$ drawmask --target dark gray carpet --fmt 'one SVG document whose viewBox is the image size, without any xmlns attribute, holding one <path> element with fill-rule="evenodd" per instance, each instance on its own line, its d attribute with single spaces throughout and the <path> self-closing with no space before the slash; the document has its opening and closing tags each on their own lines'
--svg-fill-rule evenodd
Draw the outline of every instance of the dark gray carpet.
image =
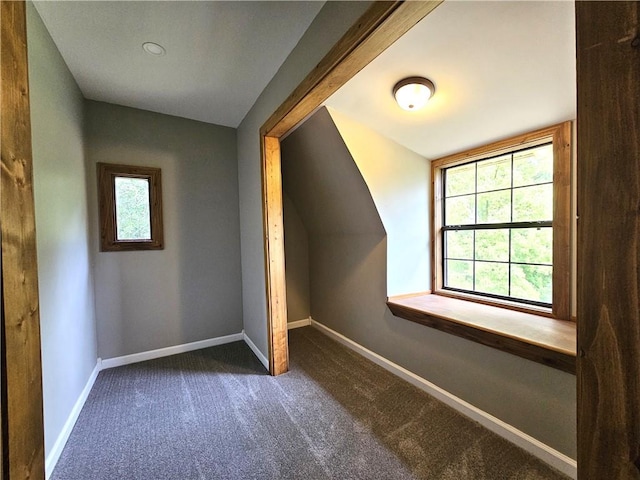
<svg viewBox="0 0 640 480">
<path fill-rule="evenodd" d="M 269 377 L 245 344 L 239 342 L 109 370 L 101 371 L 51 479 L 55 480 L 133 479 L 138 480 L 245 479 L 396 479 L 490 479 L 561 479 L 565 478 L 528 454 L 310 327 L 290 331 L 291 372 L 277 378 Z"/>
</svg>

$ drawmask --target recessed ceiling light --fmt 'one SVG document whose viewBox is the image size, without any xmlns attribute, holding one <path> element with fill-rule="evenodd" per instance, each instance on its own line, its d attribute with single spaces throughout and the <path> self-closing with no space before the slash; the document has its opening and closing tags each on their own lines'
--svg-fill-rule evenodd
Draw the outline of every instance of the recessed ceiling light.
<svg viewBox="0 0 640 480">
<path fill-rule="evenodd" d="M 154 56 L 161 56 L 165 54 L 166 50 L 160 45 L 156 43 L 152 42 L 146 42 L 142 44 L 142 47 L 146 53 L 147 53 Z"/>
<path fill-rule="evenodd" d="M 399 106 L 405 110 L 412 111 L 417 110 L 425 106 L 435 92 L 435 86 L 431 81 L 423 77 L 408 77 L 398 82 L 393 89 L 393 94 Z"/>
</svg>

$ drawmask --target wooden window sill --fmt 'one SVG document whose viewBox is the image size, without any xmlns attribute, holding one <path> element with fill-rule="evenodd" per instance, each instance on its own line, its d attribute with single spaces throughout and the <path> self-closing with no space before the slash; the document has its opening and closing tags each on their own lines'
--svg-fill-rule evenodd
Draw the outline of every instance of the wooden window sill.
<svg viewBox="0 0 640 480">
<path fill-rule="evenodd" d="M 525 313 L 434 294 L 417 294 L 392 297 L 388 298 L 387 305 L 395 316 L 419 323 L 470 340 L 570 373 L 576 374 L 576 322 L 559 320 L 528 313 Z"/>
</svg>

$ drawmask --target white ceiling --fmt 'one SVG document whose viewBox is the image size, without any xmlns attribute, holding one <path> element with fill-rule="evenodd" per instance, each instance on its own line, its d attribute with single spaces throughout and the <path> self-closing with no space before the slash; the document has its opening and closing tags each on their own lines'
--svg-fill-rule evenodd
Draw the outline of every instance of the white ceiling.
<svg viewBox="0 0 640 480">
<path fill-rule="evenodd" d="M 574 2 L 570 1 L 496 2 L 474 1 L 447 1 L 388 49 L 324 103 L 426 157 L 435 158 L 513 134 L 575 118 L 576 106 Z M 237 127 L 325 2 L 271 1 L 248 2 L 242 1 L 37 1 L 35 5 L 86 98 L 108 102 L 233 127 Z M 397 80 L 414 75 L 426 76 L 436 84 L 436 94 L 424 110 L 409 113 L 397 107 L 390 91 Z M 141 45 L 148 40 L 164 45 L 167 55 L 155 58 L 143 52 Z"/>
<path fill-rule="evenodd" d="M 325 2 L 271 1 L 198 1 L 194 2 L 174 1 L 39 1 L 34 4 L 85 97 L 92 99 L 233 127 L 237 127 L 308 27 Z M 143 52 L 142 45 L 146 40 L 165 46 L 166 55 L 156 58 Z"/>
<path fill-rule="evenodd" d="M 576 117 L 575 41 L 574 6 L 573 1 L 495 2 L 473 1 L 446 1 L 370 64 L 324 103 L 329 106 L 424 156 L 432 159 Z M 396 82 L 408 76 L 426 76 L 436 84 L 436 94 L 422 111 L 406 112 L 395 103 L 391 90 Z"/>
</svg>

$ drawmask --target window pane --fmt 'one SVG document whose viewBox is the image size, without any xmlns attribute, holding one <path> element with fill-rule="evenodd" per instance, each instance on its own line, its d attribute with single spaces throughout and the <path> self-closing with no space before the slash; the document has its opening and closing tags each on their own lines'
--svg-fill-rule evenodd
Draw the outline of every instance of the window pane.
<svg viewBox="0 0 640 480">
<path fill-rule="evenodd" d="M 470 164 L 446 169 L 446 180 L 445 197 L 474 193 L 475 191 L 475 164 Z"/>
<path fill-rule="evenodd" d="M 496 230 L 476 230 L 475 257 L 476 260 L 497 261 L 509 262 L 509 229 L 498 229 Z"/>
<path fill-rule="evenodd" d="M 473 239 L 474 231 L 447 231 L 445 234 L 446 256 L 448 258 L 466 259 L 473 260 Z"/>
<path fill-rule="evenodd" d="M 513 262 L 552 264 L 552 245 L 553 235 L 551 226 L 542 228 L 512 229 L 511 260 Z"/>
<path fill-rule="evenodd" d="M 513 222 L 526 221 L 551 221 L 553 218 L 553 184 L 546 184 L 534 186 L 518 188 L 513 190 Z"/>
<path fill-rule="evenodd" d="M 468 290 L 473 290 L 473 262 L 469 261 L 453 260 L 447 260 L 446 263 L 445 282 L 445 286 L 453 288 Z"/>
<path fill-rule="evenodd" d="M 552 266 L 520 265 L 511 265 L 511 295 L 516 298 L 533 301 L 537 301 L 552 304 Z"/>
<path fill-rule="evenodd" d="M 126 177 L 115 177 L 116 224 L 117 228 L 116 237 L 119 240 L 151 240 L 150 208 L 149 183 L 147 179 Z"/>
<path fill-rule="evenodd" d="M 511 156 L 508 155 L 477 162 L 477 191 L 481 192 L 500 189 L 511 188 Z"/>
<path fill-rule="evenodd" d="M 476 287 L 476 291 L 493 294 L 507 296 L 509 295 L 509 277 L 508 279 L 509 268 L 508 264 L 485 262 L 475 262 Z"/>
<path fill-rule="evenodd" d="M 498 223 L 509 222 L 511 219 L 511 190 L 477 194 L 477 223 Z"/>
<path fill-rule="evenodd" d="M 549 144 L 522 151 L 514 154 L 513 172 L 514 180 L 514 187 L 549 182 L 553 182 L 553 149 L 551 144 Z"/>
<path fill-rule="evenodd" d="M 454 225 L 473 224 L 475 221 L 475 195 L 467 195 L 463 196 L 445 199 L 445 213 L 446 211 L 445 225 Z"/>
</svg>

